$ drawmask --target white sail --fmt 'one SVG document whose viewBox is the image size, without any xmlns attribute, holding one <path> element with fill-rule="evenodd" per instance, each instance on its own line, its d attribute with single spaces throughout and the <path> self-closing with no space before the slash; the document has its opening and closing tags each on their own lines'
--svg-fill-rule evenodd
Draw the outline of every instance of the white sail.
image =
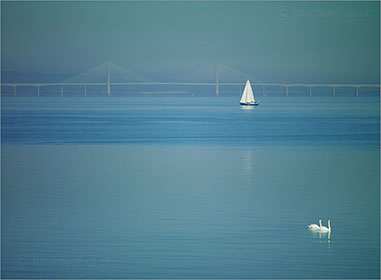
<svg viewBox="0 0 381 280">
<path fill-rule="evenodd" d="M 241 103 L 255 103 L 255 99 L 253 93 L 249 80 L 247 80 L 244 91 L 243 92 L 240 102 Z"/>
</svg>

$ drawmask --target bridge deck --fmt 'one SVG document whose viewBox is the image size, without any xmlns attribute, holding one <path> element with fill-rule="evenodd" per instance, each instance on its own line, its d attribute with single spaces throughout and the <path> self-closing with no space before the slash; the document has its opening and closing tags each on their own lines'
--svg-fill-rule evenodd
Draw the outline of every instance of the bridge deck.
<svg viewBox="0 0 381 280">
<path fill-rule="evenodd" d="M 293 87 L 356 87 L 376 87 L 380 88 L 380 84 L 325 84 L 285 83 L 252 83 L 253 86 L 270 86 Z M 107 82 L 102 83 L 1 83 L 1 86 L 8 86 L 12 87 L 25 86 L 87 86 L 106 86 Z M 190 82 L 148 82 L 126 83 L 111 83 L 110 84 L 115 86 L 118 85 L 191 85 L 210 86 L 214 86 L 217 84 L 212 82 L 206 83 L 202 82 L 198 83 Z M 219 83 L 219 85 L 244 85 L 244 83 L 228 83 Z"/>
</svg>

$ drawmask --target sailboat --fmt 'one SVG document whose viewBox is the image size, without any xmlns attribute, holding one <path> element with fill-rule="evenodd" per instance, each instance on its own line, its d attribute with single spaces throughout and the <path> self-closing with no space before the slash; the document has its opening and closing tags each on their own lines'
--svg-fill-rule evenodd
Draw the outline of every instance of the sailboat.
<svg viewBox="0 0 381 280">
<path fill-rule="evenodd" d="M 241 105 L 254 106 L 258 106 L 259 104 L 259 103 L 255 101 L 254 95 L 251 87 L 250 82 L 251 81 L 247 80 L 242 96 L 240 102 Z"/>
</svg>

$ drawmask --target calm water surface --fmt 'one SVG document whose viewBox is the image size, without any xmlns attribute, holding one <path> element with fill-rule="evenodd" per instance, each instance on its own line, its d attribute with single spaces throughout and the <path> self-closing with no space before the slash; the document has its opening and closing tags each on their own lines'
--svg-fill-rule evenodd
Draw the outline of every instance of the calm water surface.
<svg viewBox="0 0 381 280">
<path fill-rule="evenodd" d="M 379 153 L 380 111 L 378 98 L 302 98 L 262 98 L 260 107 L 249 110 L 241 108 L 234 97 L 207 98 L 185 97 L 143 97 L 121 98 L 2 98 L 2 278 L 380 278 L 380 157 Z M 317 222 L 320 217 L 327 226 L 327 218 L 332 219 L 331 235 L 310 232 L 305 225 Z"/>
</svg>

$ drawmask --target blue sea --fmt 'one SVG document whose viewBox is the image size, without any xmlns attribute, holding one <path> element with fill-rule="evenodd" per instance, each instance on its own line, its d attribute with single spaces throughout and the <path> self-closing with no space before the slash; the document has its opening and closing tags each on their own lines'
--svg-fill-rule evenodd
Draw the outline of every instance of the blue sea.
<svg viewBox="0 0 381 280">
<path fill-rule="evenodd" d="M 69 278 L 202 279 L 347 278 L 380 278 L 380 97 L 260 97 L 260 106 L 249 109 L 239 106 L 237 97 L 131 96 L 125 97 L 2 97 L 2 125 L 1 254 L 1 278 Z M 326 227 L 330 218 L 332 229 L 331 234 L 311 232 L 306 225 L 318 222 L 320 217 Z"/>
</svg>

